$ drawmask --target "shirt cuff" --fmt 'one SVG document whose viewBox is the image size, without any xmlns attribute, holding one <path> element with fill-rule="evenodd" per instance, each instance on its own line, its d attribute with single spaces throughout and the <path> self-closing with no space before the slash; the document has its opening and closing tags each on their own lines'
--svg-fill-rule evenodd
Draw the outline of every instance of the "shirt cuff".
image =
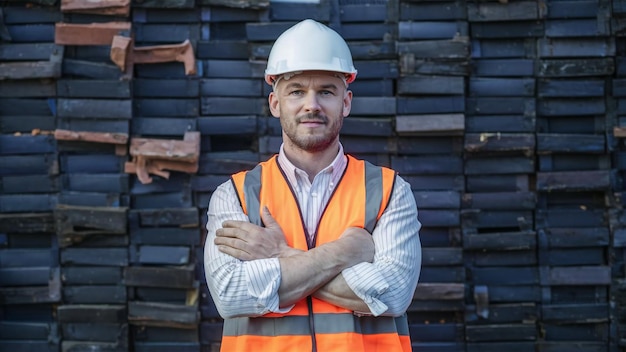
<svg viewBox="0 0 626 352">
<path fill-rule="evenodd" d="M 281 280 L 280 267 L 278 258 L 270 258 L 257 260 L 247 261 L 243 263 L 245 272 L 247 276 L 247 281 L 249 282 L 248 289 L 250 296 L 256 299 L 257 308 L 263 315 L 270 312 L 279 313 L 286 313 L 290 311 L 294 305 L 282 309 L 278 306 L 280 302 L 278 292 Z"/>
<path fill-rule="evenodd" d="M 387 311 L 388 306 L 378 298 L 387 291 L 389 286 L 384 277 L 378 271 L 374 265 L 370 263 L 361 263 L 341 271 L 346 282 L 356 295 L 364 301 L 374 316 L 378 316 Z"/>
</svg>

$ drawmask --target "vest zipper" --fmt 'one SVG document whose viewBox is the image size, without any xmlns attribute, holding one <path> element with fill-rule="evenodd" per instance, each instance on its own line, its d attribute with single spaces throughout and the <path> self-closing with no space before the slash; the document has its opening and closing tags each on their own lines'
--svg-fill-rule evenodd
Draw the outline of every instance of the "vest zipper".
<svg viewBox="0 0 626 352">
<path fill-rule="evenodd" d="M 316 336 L 313 309 L 312 299 L 310 295 L 307 298 L 308 311 L 309 319 L 309 324 L 311 333 L 312 347 L 312 352 L 317 352 Z"/>
</svg>

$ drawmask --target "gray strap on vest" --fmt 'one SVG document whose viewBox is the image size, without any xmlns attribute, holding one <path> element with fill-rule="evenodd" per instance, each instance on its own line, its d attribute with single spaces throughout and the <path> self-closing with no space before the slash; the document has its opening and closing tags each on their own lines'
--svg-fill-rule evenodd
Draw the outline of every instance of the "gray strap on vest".
<svg viewBox="0 0 626 352">
<path fill-rule="evenodd" d="M 249 218 L 250 222 L 259 226 L 264 226 L 260 217 L 260 204 L 261 174 L 261 165 L 257 165 L 255 168 L 246 173 L 244 181 L 244 195 Z"/>
<path fill-rule="evenodd" d="M 380 208 L 383 194 L 382 173 L 382 168 L 365 161 L 365 175 L 366 195 L 365 218 L 365 229 L 371 234 L 377 222 L 377 218 Z"/>
</svg>

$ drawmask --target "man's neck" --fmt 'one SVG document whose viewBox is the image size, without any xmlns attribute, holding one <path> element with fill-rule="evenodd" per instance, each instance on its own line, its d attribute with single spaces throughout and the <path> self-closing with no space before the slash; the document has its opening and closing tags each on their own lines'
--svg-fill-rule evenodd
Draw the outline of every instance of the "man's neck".
<svg viewBox="0 0 626 352">
<path fill-rule="evenodd" d="M 312 182 L 315 176 L 322 170 L 331 164 L 335 159 L 339 150 L 338 143 L 322 151 L 316 152 L 309 152 L 301 149 L 284 147 L 285 155 L 294 166 L 306 172 L 310 181 Z"/>
</svg>

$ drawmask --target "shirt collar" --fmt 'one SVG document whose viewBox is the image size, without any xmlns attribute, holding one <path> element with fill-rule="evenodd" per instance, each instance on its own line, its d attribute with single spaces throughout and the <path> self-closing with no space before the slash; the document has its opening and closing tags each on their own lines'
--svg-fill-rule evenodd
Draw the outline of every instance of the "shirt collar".
<svg viewBox="0 0 626 352">
<path fill-rule="evenodd" d="M 327 167 L 320 171 L 320 173 L 325 172 L 331 172 L 332 174 L 331 180 L 335 184 L 346 168 L 347 162 L 347 157 L 345 156 L 343 147 L 341 143 L 339 143 L 339 149 L 336 157 Z M 299 172 L 305 174 L 305 172 L 294 165 L 286 156 L 284 149 L 284 144 L 281 144 L 277 160 L 280 166 L 286 174 L 288 181 L 291 185 L 296 185 L 297 183 L 296 173 Z"/>
</svg>

